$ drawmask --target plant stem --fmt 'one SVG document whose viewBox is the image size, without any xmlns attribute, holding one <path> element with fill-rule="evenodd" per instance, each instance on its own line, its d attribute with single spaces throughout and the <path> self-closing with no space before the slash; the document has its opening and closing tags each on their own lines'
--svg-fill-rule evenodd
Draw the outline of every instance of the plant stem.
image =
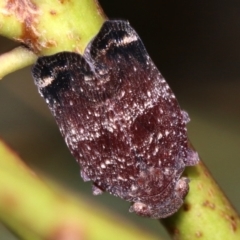
<svg viewBox="0 0 240 240">
<path fill-rule="evenodd" d="M 0 79 L 1 79 L 5 76 L 19 69 L 27 66 L 32 64 L 36 61 L 37 57 L 33 52 L 24 47 L 18 47 L 4 54 L 0 55 L 0 67 L 1 65 L 0 72 Z"/>
<path fill-rule="evenodd" d="M 217 240 L 221 239 L 228 240 L 240 240 L 240 220 L 237 213 L 214 180 L 202 161 L 201 162 L 196 166 L 187 168 L 185 173 L 190 179 L 190 190 L 186 198 L 183 206 L 177 213 L 170 217 L 161 221 L 166 228 L 173 239 L 182 240 L 193 240 L 197 239 L 206 240 Z"/>
<path fill-rule="evenodd" d="M 4 63 L 0 69 L 0 79 L 7 74 L 32 64 L 37 56 L 54 54 L 54 53 L 62 51 L 72 51 L 82 53 L 89 42 L 98 32 L 102 24 L 106 18 L 97 1 L 93 0 L 79 0 L 63 1 L 55 0 L 49 1 L 43 0 L 39 1 L 23 0 L 17 0 L 13 1 L 0 1 L 0 35 L 4 36 L 8 38 L 23 44 L 32 52 L 23 49 L 23 48 L 18 49 L 1 56 L 0 63 Z M 13 64 L 8 64 L 8 59 L 11 59 Z M 35 58 L 33 54 L 37 55 Z"/>
</svg>

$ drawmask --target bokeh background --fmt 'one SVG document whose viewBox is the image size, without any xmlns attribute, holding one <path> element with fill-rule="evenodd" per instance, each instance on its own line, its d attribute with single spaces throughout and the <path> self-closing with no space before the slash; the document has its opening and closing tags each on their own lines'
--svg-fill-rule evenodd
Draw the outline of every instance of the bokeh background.
<svg viewBox="0 0 240 240">
<path fill-rule="evenodd" d="M 184 0 L 180 1 L 142 0 L 127 0 L 115 1 L 99 0 L 107 16 L 111 19 L 127 19 L 140 35 L 150 55 L 175 93 L 181 105 L 190 115 L 192 121 L 188 125 L 190 139 L 217 181 L 237 210 L 240 211 L 240 124 L 240 1 L 236 0 L 220 1 L 215 0 L 209 1 L 205 0 L 197 1 Z M 79 168 L 72 156 L 71 156 L 45 103 L 38 93 L 31 77 L 30 68 L 26 68 L 4 78 L 0 83 L 0 137 L 13 147 L 29 166 L 37 172 L 53 179 L 73 191 L 83 194 L 132 220 L 141 228 L 144 227 L 159 233 L 159 225 L 157 221 L 141 218 L 128 213 L 129 204 L 108 194 L 97 197 L 91 195 L 91 185 L 83 182 L 79 176 Z M 0 37 L 0 54 L 14 48 L 15 43 Z M 0 223 L 0 239 L 13 240 L 17 239 Z M 162 228 L 163 236 L 167 239 L 166 234 Z"/>
</svg>

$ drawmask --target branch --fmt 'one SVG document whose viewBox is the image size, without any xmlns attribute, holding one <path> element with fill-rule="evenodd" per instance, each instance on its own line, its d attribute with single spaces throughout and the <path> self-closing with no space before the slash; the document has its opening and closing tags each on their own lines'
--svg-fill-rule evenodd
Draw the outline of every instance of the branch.
<svg viewBox="0 0 240 240">
<path fill-rule="evenodd" d="M 23 48 L 16 49 L 6 54 L 1 56 L 0 63 L 5 63 L 0 66 L 0 78 L 11 72 L 32 64 L 35 60 L 36 56 L 47 55 L 62 51 L 72 51 L 82 53 L 89 42 L 97 33 L 105 19 L 105 15 L 98 4 L 96 0 L 81 0 L 61 1 L 57 0 L 47 1 L 16 0 L 14 1 L 0 1 L 0 35 L 4 36 L 12 40 L 17 41 L 27 47 L 31 52 L 23 49 Z M 8 62 L 9 58 L 14 65 L 10 66 Z"/>
<path fill-rule="evenodd" d="M 190 190 L 186 198 L 183 206 L 177 213 L 170 217 L 161 221 L 171 235 L 173 239 L 184 240 L 193 240 L 197 239 L 206 240 L 217 240 L 221 239 L 228 240 L 236 240 L 240 239 L 240 220 L 237 213 L 216 183 L 212 176 L 202 161 L 196 167 L 190 167 L 185 170 L 185 173 L 190 180 Z"/>
<path fill-rule="evenodd" d="M 13 50 L 1 55 L 0 56 L 0 79 L 1 79 L 5 76 L 15 71 L 30 65 L 32 64 L 36 61 L 37 57 L 33 52 L 24 47 L 18 47 L 14 49 Z"/>
</svg>

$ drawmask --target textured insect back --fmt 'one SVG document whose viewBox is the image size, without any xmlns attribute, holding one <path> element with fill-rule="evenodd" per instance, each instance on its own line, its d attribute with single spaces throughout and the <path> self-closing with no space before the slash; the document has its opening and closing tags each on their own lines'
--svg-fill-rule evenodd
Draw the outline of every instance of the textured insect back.
<svg viewBox="0 0 240 240">
<path fill-rule="evenodd" d="M 182 111 L 172 91 L 148 55 L 140 38 L 127 21 L 106 21 L 99 32 L 87 47 L 83 56 L 70 52 L 63 52 L 52 56 L 39 58 L 33 69 L 33 77 L 40 93 L 45 99 L 71 152 L 81 166 L 81 175 L 85 181 L 91 180 L 93 184 L 93 193 L 96 195 L 106 191 L 133 203 L 130 209 L 140 215 L 155 218 L 164 218 L 174 213 L 179 209 L 188 190 L 188 178 L 180 178 L 185 166 L 195 165 L 199 161 L 197 153 L 188 148 L 186 124 L 189 120 L 187 113 Z"/>
</svg>

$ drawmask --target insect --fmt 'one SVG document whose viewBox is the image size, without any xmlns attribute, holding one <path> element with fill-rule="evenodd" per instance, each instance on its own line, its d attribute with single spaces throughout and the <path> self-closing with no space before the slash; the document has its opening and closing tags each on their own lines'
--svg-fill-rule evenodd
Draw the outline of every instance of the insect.
<svg viewBox="0 0 240 240">
<path fill-rule="evenodd" d="M 197 153 L 190 149 L 188 145 L 186 125 L 189 120 L 188 114 L 180 108 L 175 96 L 166 82 L 150 58 L 139 36 L 127 21 L 115 20 L 105 21 L 99 32 L 87 46 L 83 55 L 71 52 L 62 52 L 54 55 L 39 58 L 32 71 L 33 77 L 40 93 L 47 103 L 72 154 L 80 165 L 83 181 L 93 181 L 93 194 L 97 195 L 105 191 L 131 202 L 130 212 L 134 212 L 142 216 L 154 218 L 164 218 L 173 214 L 180 208 L 188 191 L 188 179 L 181 176 L 186 166 L 191 166 L 197 164 L 199 160 Z"/>
</svg>

